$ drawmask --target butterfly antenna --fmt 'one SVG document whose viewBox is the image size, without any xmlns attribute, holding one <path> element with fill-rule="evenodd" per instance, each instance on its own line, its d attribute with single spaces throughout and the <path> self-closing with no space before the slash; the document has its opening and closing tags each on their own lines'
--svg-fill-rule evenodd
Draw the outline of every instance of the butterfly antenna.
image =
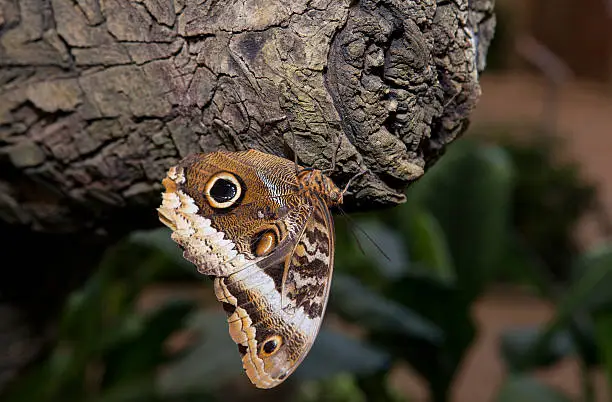
<svg viewBox="0 0 612 402">
<path fill-rule="evenodd" d="M 348 226 L 354 238 L 359 249 L 364 256 L 367 255 L 358 237 L 354 226 L 354 222 L 349 219 L 347 214 L 342 211 L 342 212 L 346 218 L 347 217 Z"/>
<path fill-rule="evenodd" d="M 364 235 L 376 248 L 389 262 L 391 259 L 383 250 L 371 236 L 352 219 L 342 208 L 338 206 L 339 211 L 346 217 L 348 222 L 351 229 L 356 229 Z M 356 240 L 361 251 L 365 253 L 359 242 L 358 238 L 356 235 L 356 231 L 352 230 L 354 236 Z"/>
<path fill-rule="evenodd" d="M 364 169 L 363 170 L 359 172 L 350 178 L 349 180 L 342 191 L 343 196 L 347 191 L 352 182 L 358 177 L 359 177 L 366 173 L 367 171 L 368 170 Z M 346 216 L 348 216 L 347 214 Z"/>
</svg>

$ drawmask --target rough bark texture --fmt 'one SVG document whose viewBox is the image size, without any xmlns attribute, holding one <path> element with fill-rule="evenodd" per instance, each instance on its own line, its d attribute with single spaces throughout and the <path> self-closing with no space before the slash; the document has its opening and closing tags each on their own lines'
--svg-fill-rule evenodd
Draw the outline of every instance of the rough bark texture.
<svg viewBox="0 0 612 402">
<path fill-rule="evenodd" d="M 41 270 L 63 266 L 61 257 L 76 246 L 71 235 L 117 233 L 153 224 L 160 197 L 160 181 L 168 167 L 192 152 L 254 148 L 291 158 L 296 154 L 301 164 L 332 170 L 331 177 L 341 186 L 362 169 L 368 172 L 355 181 L 346 197 L 350 208 L 366 209 L 403 202 L 405 187 L 420 175 L 464 129 L 480 92 L 478 79 L 494 29 L 493 0 L 416 1 L 282 0 L 136 0 L 0 0 L 0 233 L 4 245 L 20 242 L 35 251 L 50 241 L 43 234 L 64 234 L 54 239 L 53 264 L 41 265 L 39 256 L 26 256 L 17 248 L 11 252 L 18 266 L 38 269 L 29 274 L 35 279 Z M 44 285 L 17 286 L 3 265 L 0 280 L 0 297 L 14 301 L 7 289 L 27 290 L 21 297 L 30 300 Z M 27 241 L 14 238 L 15 230 L 43 232 Z M 6 362 L 0 349 L 0 364 L 19 365 Z"/>
<path fill-rule="evenodd" d="M 133 227 L 135 222 L 116 220 L 126 207 L 149 213 L 159 201 L 160 180 L 168 167 L 190 152 L 253 148 L 292 158 L 294 150 L 302 164 L 334 170 L 332 177 L 341 185 L 364 168 L 368 172 L 353 185 L 347 202 L 361 209 L 403 202 L 405 186 L 419 176 L 445 145 L 462 132 L 479 95 L 478 72 L 482 70 L 494 23 L 491 0 L 421 1 L 266 1 L 60 0 L 5 0 L 0 11 L 0 219 L 10 224 L 26 225 L 39 231 L 66 232 L 122 225 Z"/>
</svg>

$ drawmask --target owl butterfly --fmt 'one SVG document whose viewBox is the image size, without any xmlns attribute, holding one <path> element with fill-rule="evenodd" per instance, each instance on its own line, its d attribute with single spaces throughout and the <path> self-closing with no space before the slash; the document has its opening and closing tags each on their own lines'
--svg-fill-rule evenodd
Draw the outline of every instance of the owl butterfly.
<svg viewBox="0 0 612 402">
<path fill-rule="evenodd" d="M 300 167 L 286 159 L 253 150 L 242 152 L 219 152 L 191 155 L 169 170 L 163 182 L 165 189 L 162 205 L 158 209 L 160 220 L 173 230 L 171 238 L 183 248 L 185 258 L 196 265 L 200 273 L 213 277 L 215 294 L 228 316 L 229 332 L 241 355 L 243 366 L 251 382 L 260 388 L 272 388 L 284 381 L 299 365 L 308 353 L 318 333 L 327 303 L 334 260 L 334 234 L 332 217 L 328 208 L 343 203 L 343 192 L 319 170 Z"/>
</svg>

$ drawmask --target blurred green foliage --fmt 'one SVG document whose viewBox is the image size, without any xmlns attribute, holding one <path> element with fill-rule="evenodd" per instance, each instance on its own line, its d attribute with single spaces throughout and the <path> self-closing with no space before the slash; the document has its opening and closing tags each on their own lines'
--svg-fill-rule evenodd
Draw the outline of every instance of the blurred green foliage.
<svg viewBox="0 0 612 402">
<path fill-rule="evenodd" d="M 541 261 L 544 268 L 553 281 L 566 283 L 571 280 L 571 272 L 573 261 L 580 251 L 574 234 L 581 218 L 595 207 L 596 188 L 580 177 L 580 169 L 576 162 L 559 159 L 563 144 L 557 139 L 541 133 L 533 133 L 534 140 L 519 141 L 508 135 L 497 137 L 497 142 L 502 145 L 512 160 L 515 171 L 514 189 L 512 196 L 513 208 L 511 212 L 513 224 L 523 244 L 527 245 L 536 258 Z"/>
<path fill-rule="evenodd" d="M 568 239 L 591 194 L 581 187 L 575 170 L 555 167 L 545 149 L 508 145 L 504 147 L 459 140 L 424 178 L 410 188 L 406 205 L 375 214 L 337 219 L 336 265 L 327 315 L 348 324 L 352 331 L 324 325 L 311 352 L 297 371 L 280 387 L 264 391 L 254 389 L 243 374 L 238 353 L 229 336 L 225 319 L 215 302 L 210 305 L 186 296 L 165 301 L 146 313 L 137 305 L 144 290 L 170 279 L 210 287 L 182 257 L 165 229 L 136 233 L 107 252 L 96 275 L 66 303 L 59 325 L 57 342 L 47 358 L 11 387 L 5 402 L 44 401 L 143 401 L 186 402 L 222 400 L 363 401 L 390 402 L 411 400 L 390 387 L 389 375 L 399 363 L 407 363 L 427 381 L 432 402 L 448 401 L 453 381 L 477 332 L 470 308 L 493 281 L 519 279 L 558 305 L 557 315 L 543 328 L 517 328 L 502 337 L 501 350 L 511 373 L 499 391 L 497 401 L 568 401 L 567 397 L 529 376 L 530 370 L 552 364 L 569 355 L 579 356 L 584 368 L 585 402 L 593 399 L 589 374 L 592 367 L 602 367 L 612 384 L 612 277 L 612 247 L 608 244 L 580 255 Z M 172 354 L 166 345 L 176 333 L 190 333 L 194 339 Z M 541 271 L 572 273 L 560 292 Z M 363 232 L 375 240 L 381 253 Z"/>
</svg>

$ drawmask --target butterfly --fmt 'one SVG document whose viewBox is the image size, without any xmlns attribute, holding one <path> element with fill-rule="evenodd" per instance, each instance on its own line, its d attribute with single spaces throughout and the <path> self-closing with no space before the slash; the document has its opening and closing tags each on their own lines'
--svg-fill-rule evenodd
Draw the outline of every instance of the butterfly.
<svg viewBox="0 0 612 402">
<path fill-rule="evenodd" d="M 314 343 L 322 321 L 329 295 L 334 259 L 334 231 L 330 207 L 342 204 L 344 193 L 320 170 L 302 167 L 287 159 L 254 150 L 238 152 L 218 152 L 190 155 L 171 168 L 162 182 L 165 188 L 162 203 L 158 210 L 160 221 L 172 229 L 171 237 L 183 250 L 183 256 L 197 266 L 198 271 L 213 278 L 215 294 L 226 312 L 230 336 L 237 345 L 247 377 L 257 388 L 272 388 L 283 382 L 301 363 Z"/>
</svg>

